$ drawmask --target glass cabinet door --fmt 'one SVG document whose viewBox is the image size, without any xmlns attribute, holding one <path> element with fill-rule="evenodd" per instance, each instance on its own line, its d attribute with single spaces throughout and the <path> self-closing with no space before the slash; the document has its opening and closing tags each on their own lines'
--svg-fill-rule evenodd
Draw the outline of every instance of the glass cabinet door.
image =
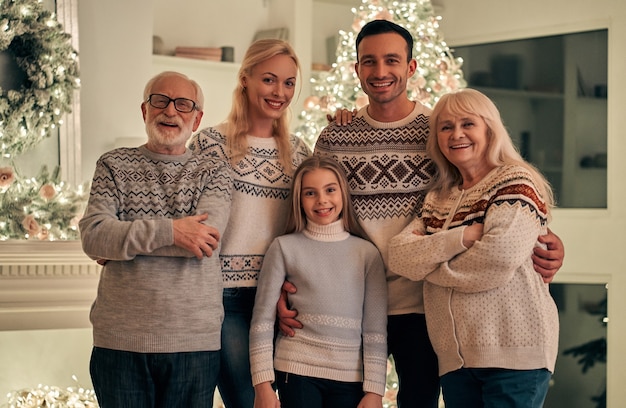
<svg viewBox="0 0 626 408">
<path fill-rule="evenodd" d="M 468 82 L 468 86 L 482 91 L 496 103 L 512 138 L 525 158 L 539 168 L 551 183 L 560 208 L 607 208 L 607 29 L 586 32 L 491 43 L 453 47 L 455 56 L 463 58 L 463 69 Z"/>
</svg>

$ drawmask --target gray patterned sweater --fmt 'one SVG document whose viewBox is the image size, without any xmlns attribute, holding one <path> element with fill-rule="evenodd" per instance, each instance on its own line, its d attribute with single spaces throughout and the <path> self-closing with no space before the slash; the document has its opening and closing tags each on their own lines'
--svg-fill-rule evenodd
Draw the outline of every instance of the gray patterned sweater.
<svg viewBox="0 0 626 408">
<path fill-rule="evenodd" d="M 212 256 L 198 260 L 189 252 L 174 246 L 172 220 L 186 216 L 208 213 L 209 217 L 205 224 L 215 226 L 222 234 L 227 224 L 231 200 L 232 180 L 227 163 L 198 156 L 188 150 L 182 155 L 165 155 L 153 153 L 142 146 L 137 148 L 120 148 L 104 154 L 97 162 L 87 209 L 79 224 L 83 249 L 90 258 L 109 260 L 102 269 L 97 295 L 92 307 L 90 318 L 93 325 L 94 346 L 134 352 L 158 353 L 218 350 L 223 316 L 221 275 L 217 248 Z"/>
<path fill-rule="evenodd" d="M 289 208 L 288 196 L 293 172 L 285 171 L 279 160 L 275 138 L 263 138 L 248 136 L 248 153 L 233 169 L 233 199 L 230 219 L 222 240 L 221 261 L 224 287 L 253 287 L 257 285 L 257 279 L 266 251 L 273 239 L 283 233 Z M 190 148 L 205 156 L 218 158 L 229 161 L 229 156 L 226 150 L 226 140 L 220 126 L 205 129 L 193 136 L 190 142 Z M 293 134 L 290 138 L 292 149 L 292 163 L 295 169 L 311 152 L 307 145 Z"/>
<path fill-rule="evenodd" d="M 385 390 L 387 360 L 386 337 L 387 306 L 386 286 L 383 263 L 378 250 L 368 241 L 351 235 L 344 230 L 341 220 L 326 226 L 320 226 L 309 222 L 305 231 L 276 238 L 268 250 L 259 280 L 250 334 L 250 356 L 253 385 L 274 380 L 274 369 L 299 375 L 348 382 L 363 381 L 363 391 L 383 395 Z M 296 285 L 298 292 L 289 296 L 290 304 L 299 311 L 298 318 L 305 326 L 298 330 L 293 338 L 279 333 L 274 348 L 274 332 L 277 301 L 285 278 Z"/>
</svg>

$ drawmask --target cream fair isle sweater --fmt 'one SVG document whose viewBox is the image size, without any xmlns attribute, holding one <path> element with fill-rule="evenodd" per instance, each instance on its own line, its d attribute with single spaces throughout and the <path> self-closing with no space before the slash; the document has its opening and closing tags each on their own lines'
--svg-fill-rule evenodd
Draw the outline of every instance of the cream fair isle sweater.
<svg viewBox="0 0 626 408">
<path fill-rule="evenodd" d="M 493 170 L 480 182 L 468 190 L 455 189 L 450 196 L 438 197 L 433 191 L 427 195 L 420 218 L 416 218 L 402 233 L 392 239 L 389 246 L 390 267 L 393 272 L 415 280 L 425 280 L 424 293 L 426 317 L 429 336 L 438 357 L 440 375 L 465 367 L 470 368 L 483 368 L 490 367 L 522 370 L 546 368 L 553 373 L 557 356 L 559 324 L 557 309 L 546 285 L 534 270 L 531 255 L 538 236 L 547 232 L 547 207 L 538 194 L 530 173 L 520 166 L 504 166 Z M 468 249 L 462 245 L 464 227 L 477 223 L 484 223 L 483 237 Z M 414 234 L 414 230 L 427 234 L 422 236 Z"/>
</svg>

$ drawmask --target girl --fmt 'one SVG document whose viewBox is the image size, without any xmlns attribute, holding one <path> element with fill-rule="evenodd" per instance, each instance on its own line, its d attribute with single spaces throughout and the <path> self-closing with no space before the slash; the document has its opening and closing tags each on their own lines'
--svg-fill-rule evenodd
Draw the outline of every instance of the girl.
<svg viewBox="0 0 626 408">
<path fill-rule="evenodd" d="M 190 148 L 203 155 L 221 158 L 231 163 L 234 184 L 230 218 L 223 237 L 220 255 L 224 288 L 223 299 L 225 314 L 222 330 L 221 364 L 218 389 L 227 408 L 252 408 L 254 399 L 249 360 L 249 332 L 258 276 L 266 251 L 272 240 L 283 232 L 289 207 L 288 198 L 293 172 L 300 162 L 310 155 L 310 150 L 302 140 L 288 132 L 288 108 L 294 95 L 299 67 L 299 62 L 291 46 L 285 40 L 267 39 L 254 42 L 246 52 L 240 67 L 237 86 L 234 91 L 231 111 L 225 123 L 202 130 L 191 139 Z"/>
<path fill-rule="evenodd" d="M 531 256 L 538 236 L 546 233 L 553 200 L 551 188 L 545 178 L 517 152 L 492 101 L 477 90 L 465 89 L 444 95 L 436 104 L 430 119 L 430 135 L 426 150 L 438 167 L 431 190 L 426 196 L 420 216 L 389 242 L 389 265 L 391 272 L 416 280 L 424 280 L 424 302 L 428 332 L 438 357 L 445 408 L 519 407 L 542 408 L 556 360 L 558 345 L 558 312 L 546 284 L 534 270 Z"/>
<path fill-rule="evenodd" d="M 383 262 L 378 250 L 367 238 L 357 221 L 350 200 L 345 174 L 333 159 L 314 156 L 304 161 L 296 171 L 291 192 L 291 211 L 288 218 L 286 235 L 276 238 L 268 249 L 259 279 L 250 335 L 250 356 L 256 408 L 381 407 L 385 387 L 387 359 L 386 335 L 387 294 Z M 299 290 L 289 298 L 305 326 L 292 337 L 278 334 L 274 348 L 276 305 L 285 278 L 294 283 Z M 271 385 L 275 380 L 277 385 L 280 403 Z"/>
</svg>

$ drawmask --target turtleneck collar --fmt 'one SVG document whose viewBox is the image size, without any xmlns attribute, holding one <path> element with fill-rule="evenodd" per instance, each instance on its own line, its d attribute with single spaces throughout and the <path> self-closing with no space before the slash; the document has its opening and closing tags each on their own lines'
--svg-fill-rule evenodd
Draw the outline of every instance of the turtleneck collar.
<svg viewBox="0 0 626 408">
<path fill-rule="evenodd" d="M 319 225 L 307 219 L 307 224 L 303 234 L 309 238 L 314 240 L 326 242 L 341 241 L 347 239 L 351 234 L 345 230 L 342 218 L 332 223 L 325 225 Z"/>
</svg>

